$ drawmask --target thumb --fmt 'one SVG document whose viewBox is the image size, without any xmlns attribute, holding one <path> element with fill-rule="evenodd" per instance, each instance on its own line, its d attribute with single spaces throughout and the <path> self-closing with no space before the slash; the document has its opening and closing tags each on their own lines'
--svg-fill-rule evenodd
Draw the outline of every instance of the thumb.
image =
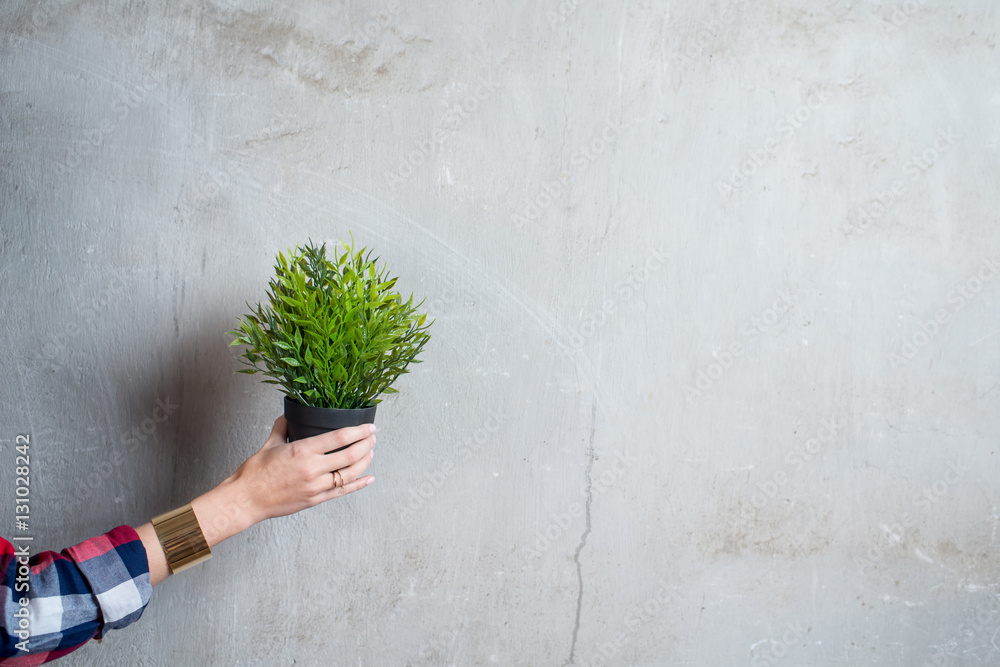
<svg viewBox="0 0 1000 667">
<path fill-rule="evenodd" d="M 270 434 L 262 449 L 273 447 L 287 443 L 287 422 L 284 416 L 282 415 L 275 420 Z"/>
</svg>

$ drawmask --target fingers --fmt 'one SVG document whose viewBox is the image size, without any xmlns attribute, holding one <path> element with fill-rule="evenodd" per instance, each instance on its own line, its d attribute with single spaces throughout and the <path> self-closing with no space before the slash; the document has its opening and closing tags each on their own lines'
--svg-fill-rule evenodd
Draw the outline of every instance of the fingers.
<svg viewBox="0 0 1000 667">
<path fill-rule="evenodd" d="M 343 468 L 334 471 L 334 474 L 339 474 L 343 482 L 343 487 L 359 479 L 368 468 L 372 460 L 374 453 L 372 449 L 357 462 Z"/>
<path fill-rule="evenodd" d="M 370 435 L 342 450 L 320 456 L 319 467 L 320 472 L 331 473 L 335 470 L 341 470 L 352 467 L 361 461 L 366 468 L 370 460 L 370 454 L 376 441 L 376 436 Z"/>
<path fill-rule="evenodd" d="M 323 454 L 349 446 L 372 435 L 375 431 L 374 424 L 362 424 L 364 425 L 343 428 L 330 432 L 304 439 L 300 442 L 310 450 L 319 454 Z"/>
<path fill-rule="evenodd" d="M 373 476 L 366 476 L 346 484 L 340 488 L 335 488 L 320 494 L 315 499 L 317 504 L 336 498 L 344 496 L 364 488 L 375 481 Z"/>
</svg>

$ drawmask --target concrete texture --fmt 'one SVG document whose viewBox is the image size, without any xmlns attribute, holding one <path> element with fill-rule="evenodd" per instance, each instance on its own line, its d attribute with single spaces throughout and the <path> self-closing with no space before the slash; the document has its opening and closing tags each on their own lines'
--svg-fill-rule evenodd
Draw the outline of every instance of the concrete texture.
<svg viewBox="0 0 1000 667">
<path fill-rule="evenodd" d="M 256 527 L 217 548 L 215 559 L 157 587 L 142 621 L 63 660 L 73 665 L 847 665 L 1000 664 L 998 457 L 1000 361 L 1000 257 L 998 8 L 991 0 L 624 2 L 387 3 L 383 2 L 13 2 L 0 6 L 2 340 L 7 362 L 0 390 L 3 534 L 13 533 L 14 437 L 30 433 L 34 544 L 58 549 L 122 523 L 137 524 L 212 487 L 261 445 L 282 403 L 277 391 L 239 374 L 225 332 L 266 287 L 274 252 L 308 238 L 334 241 L 350 232 L 381 255 L 438 320 L 423 363 L 381 407 L 377 484 L 350 498 Z"/>
</svg>

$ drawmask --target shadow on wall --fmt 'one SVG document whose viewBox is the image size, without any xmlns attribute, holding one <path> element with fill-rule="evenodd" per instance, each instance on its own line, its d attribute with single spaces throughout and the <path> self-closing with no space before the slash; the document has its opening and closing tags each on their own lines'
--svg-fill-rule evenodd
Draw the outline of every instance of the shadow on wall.
<svg viewBox="0 0 1000 667">
<path fill-rule="evenodd" d="M 101 362 L 110 378 L 110 392 L 101 399 L 110 412 L 124 415 L 120 432 L 106 434 L 104 438 L 112 450 L 99 461 L 87 461 L 82 479 L 69 498 L 72 507 L 79 507 L 109 495 L 117 480 L 132 509 L 124 519 L 138 526 L 154 515 L 180 505 L 213 488 L 262 445 L 280 405 L 276 400 L 274 415 L 248 420 L 243 425 L 236 423 L 235 416 L 247 414 L 238 409 L 244 402 L 239 385 L 244 378 L 235 374 L 237 365 L 227 346 L 231 338 L 224 333 L 233 328 L 234 316 L 225 316 L 226 308 L 221 305 L 203 310 L 208 313 L 198 325 L 191 325 L 150 357 L 150 362 L 137 368 L 122 356 L 107 355 Z M 144 349 L 155 336 L 134 326 L 135 340 L 119 339 L 115 344 L 124 349 Z"/>
</svg>

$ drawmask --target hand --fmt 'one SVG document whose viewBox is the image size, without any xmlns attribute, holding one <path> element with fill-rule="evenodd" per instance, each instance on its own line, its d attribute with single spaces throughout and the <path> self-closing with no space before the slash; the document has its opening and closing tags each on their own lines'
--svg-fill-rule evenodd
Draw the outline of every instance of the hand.
<svg viewBox="0 0 1000 667">
<path fill-rule="evenodd" d="M 286 515 L 353 492 L 371 484 L 375 479 L 371 476 L 361 477 L 372 461 L 375 438 L 373 425 L 349 427 L 287 444 L 287 421 L 282 416 L 275 420 L 270 436 L 261 449 L 242 464 L 235 473 L 213 489 L 190 502 L 209 547 L 213 547 L 220 542 L 265 519 Z M 170 574 L 166 558 L 152 524 L 148 522 L 136 529 L 147 552 L 151 585 L 156 586 Z M 334 470 L 343 478 L 343 487 L 335 487 Z"/>
<path fill-rule="evenodd" d="M 373 424 L 350 427 L 286 444 L 287 424 L 283 416 L 276 419 L 270 435 L 261 449 L 242 464 L 228 482 L 242 491 L 241 496 L 249 499 L 249 514 L 253 523 L 294 513 L 363 488 L 375 481 L 373 476 L 361 477 L 371 462 L 376 439 Z M 342 479 L 340 488 L 334 485 L 338 477 Z"/>
</svg>

